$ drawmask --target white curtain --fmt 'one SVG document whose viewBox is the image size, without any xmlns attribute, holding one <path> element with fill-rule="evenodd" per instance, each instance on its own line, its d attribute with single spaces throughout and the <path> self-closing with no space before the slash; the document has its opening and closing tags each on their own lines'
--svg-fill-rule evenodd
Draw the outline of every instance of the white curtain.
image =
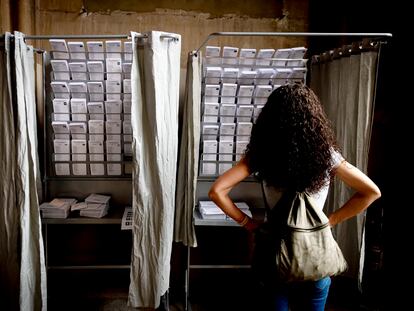
<svg viewBox="0 0 414 311">
<path fill-rule="evenodd" d="M 0 133 L 1 146 L 0 183 L 1 192 L 0 199 L 1 208 L 0 225 L 0 233 L 1 243 L 0 248 L 1 286 L 6 288 L 1 294 L 8 293 L 10 298 L 5 298 L 6 309 L 15 310 L 47 310 L 46 274 L 37 189 L 40 189 L 40 179 L 37 149 L 37 139 L 34 62 L 33 48 L 25 44 L 23 35 L 18 32 L 14 32 L 14 46 L 11 45 L 11 34 L 5 34 L 5 53 L 2 53 L 0 85 L 2 89 L 1 93 L 0 116 L 1 120 Z"/>
<path fill-rule="evenodd" d="M 354 55 L 350 55 L 332 59 L 332 53 L 324 53 L 317 62 L 313 62 L 311 76 L 311 87 L 316 91 L 325 107 L 326 112 L 334 127 L 338 143 L 346 160 L 353 164 L 366 173 L 367 169 L 374 105 L 374 99 L 378 53 L 374 51 L 368 51 Z M 334 228 L 337 240 L 349 264 L 348 275 L 357 278 L 361 283 L 364 259 L 364 237 L 365 213 L 361 213 L 356 217 L 350 219 L 340 224 Z M 337 180 L 331 187 L 325 208 L 328 213 L 335 210 L 344 204 L 352 194 L 352 190 L 343 183 Z"/>
<path fill-rule="evenodd" d="M 160 303 L 160 297 L 165 294 L 169 286 L 170 263 L 173 235 L 176 178 L 177 167 L 179 90 L 181 39 L 180 35 L 151 31 L 146 39 L 142 39 L 140 35 L 132 32 L 133 52 L 133 61 L 131 77 L 132 95 L 132 115 L 134 167 L 133 172 L 133 243 L 131 269 L 131 281 L 128 302 L 130 306 L 157 308 Z M 176 40 L 171 39 L 164 36 L 173 36 Z"/>
<path fill-rule="evenodd" d="M 185 100 L 183 110 L 183 127 L 181 136 L 177 183 L 175 220 L 174 233 L 174 240 L 188 246 L 197 247 L 197 242 L 194 227 L 194 219 L 193 215 L 196 203 L 196 191 L 198 171 L 199 146 L 200 136 L 200 121 L 201 83 L 201 70 L 202 61 L 201 52 L 197 54 L 193 52 L 189 54 L 187 64 L 187 73 L 185 95 Z"/>
</svg>

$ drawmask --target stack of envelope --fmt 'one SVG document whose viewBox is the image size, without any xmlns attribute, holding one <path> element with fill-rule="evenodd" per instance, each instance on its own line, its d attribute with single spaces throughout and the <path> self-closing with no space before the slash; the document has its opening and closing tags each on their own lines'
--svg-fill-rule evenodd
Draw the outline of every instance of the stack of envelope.
<svg viewBox="0 0 414 311">
<path fill-rule="evenodd" d="M 109 206 L 109 201 L 111 197 L 109 196 L 98 194 L 91 194 L 85 199 L 85 203 L 86 204 L 75 207 L 80 210 L 80 216 L 96 218 L 101 218 L 108 214 Z"/>
</svg>

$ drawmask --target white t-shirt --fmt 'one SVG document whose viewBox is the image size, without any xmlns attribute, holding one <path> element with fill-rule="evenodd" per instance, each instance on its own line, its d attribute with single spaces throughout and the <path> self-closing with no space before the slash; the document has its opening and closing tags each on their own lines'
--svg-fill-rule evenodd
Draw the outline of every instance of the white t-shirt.
<svg viewBox="0 0 414 311">
<path fill-rule="evenodd" d="M 283 190 L 264 184 L 264 190 L 266 197 L 267 202 L 270 208 L 274 207 L 281 197 L 283 193 Z M 327 174 L 327 180 L 325 185 L 317 192 L 310 195 L 315 201 L 318 207 L 322 210 L 324 206 L 327 196 L 329 188 L 329 174 Z M 336 169 L 340 165 L 344 159 L 342 155 L 336 151 L 332 151 L 332 162 L 333 164 L 332 169 Z"/>
</svg>

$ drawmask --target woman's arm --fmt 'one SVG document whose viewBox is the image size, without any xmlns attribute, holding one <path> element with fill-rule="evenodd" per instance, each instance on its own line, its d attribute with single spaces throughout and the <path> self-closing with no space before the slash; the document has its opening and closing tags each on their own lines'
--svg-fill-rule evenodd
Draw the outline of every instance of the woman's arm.
<svg viewBox="0 0 414 311">
<path fill-rule="evenodd" d="M 233 167 L 220 176 L 214 183 L 209 191 L 208 195 L 213 202 L 219 207 L 229 216 L 237 222 L 244 225 L 248 230 L 253 230 L 255 226 L 251 221 L 234 203 L 228 195 L 231 190 L 239 183 L 243 180 L 250 175 L 250 172 L 245 158 L 243 158 Z"/>
<path fill-rule="evenodd" d="M 377 199 L 381 197 L 381 192 L 375 183 L 366 175 L 357 168 L 344 160 L 338 167 L 335 172 L 336 176 L 337 176 L 350 187 L 356 191 L 356 192 L 344 205 L 329 216 L 329 221 L 331 226 L 334 226 L 341 222 L 358 214 L 368 207 L 370 205 Z"/>
</svg>

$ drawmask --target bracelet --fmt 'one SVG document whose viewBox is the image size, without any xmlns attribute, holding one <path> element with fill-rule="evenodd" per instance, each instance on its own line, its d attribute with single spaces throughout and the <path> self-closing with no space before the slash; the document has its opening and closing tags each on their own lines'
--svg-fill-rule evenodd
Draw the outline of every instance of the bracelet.
<svg viewBox="0 0 414 311">
<path fill-rule="evenodd" d="M 239 222 L 239 225 L 243 227 L 247 224 L 250 219 L 246 214 L 241 222 Z"/>
</svg>

